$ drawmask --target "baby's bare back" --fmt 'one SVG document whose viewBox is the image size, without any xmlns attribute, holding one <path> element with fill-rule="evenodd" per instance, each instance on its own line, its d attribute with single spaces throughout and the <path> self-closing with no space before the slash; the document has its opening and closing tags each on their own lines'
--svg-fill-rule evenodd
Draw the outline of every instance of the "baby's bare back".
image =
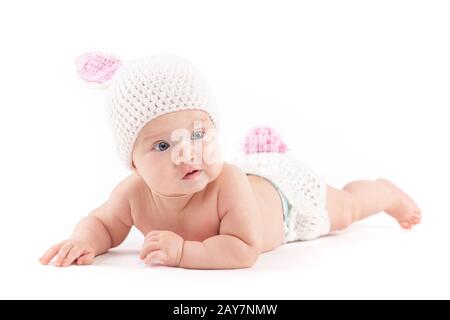
<svg viewBox="0 0 450 320">
<path fill-rule="evenodd" d="M 145 182 L 137 176 L 129 177 L 134 180 L 134 189 L 132 198 L 130 202 L 132 219 L 135 227 L 145 235 L 154 230 L 168 230 L 176 233 L 186 240 L 203 241 L 208 238 L 219 234 L 221 217 L 224 213 L 220 213 L 219 196 L 221 181 L 226 178 L 226 169 L 220 177 L 210 183 L 201 191 L 195 194 L 182 210 L 170 212 L 159 208 Z M 259 214 L 262 223 L 260 232 L 262 241 L 262 252 L 270 251 L 281 245 L 284 240 L 284 231 L 282 207 L 280 198 L 277 192 L 270 182 L 258 176 L 248 175 L 248 179 L 258 204 Z"/>
</svg>

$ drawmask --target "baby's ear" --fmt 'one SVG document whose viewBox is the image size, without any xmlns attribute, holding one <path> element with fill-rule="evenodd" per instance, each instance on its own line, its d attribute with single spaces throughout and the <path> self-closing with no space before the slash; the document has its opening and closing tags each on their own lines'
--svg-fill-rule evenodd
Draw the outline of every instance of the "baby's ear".
<svg viewBox="0 0 450 320">
<path fill-rule="evenodd" d="M 93 84 L 101 88 L 106 88 L 112 79 L 115 73 L 120 67 L 122 65 L 122 61 L 114 55 L 97 52 L 89 52 L 91 53 L 86 53 L 80 56 L 75 59 L 76 67 L 78 73 L 81 78 L 88 83 Z"/>
</svg>

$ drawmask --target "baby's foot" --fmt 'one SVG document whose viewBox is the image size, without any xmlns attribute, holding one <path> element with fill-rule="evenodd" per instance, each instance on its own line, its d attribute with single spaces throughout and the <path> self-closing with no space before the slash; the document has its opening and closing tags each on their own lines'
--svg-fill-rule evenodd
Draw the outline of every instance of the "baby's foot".
<svg viewBox="0 0 450 320">
<path fill-rule="evenodd" d="M 390 208 L 389 208 L 384 211 L 397 220 L 401 227 L 407 229 L 411 229 L 413 225 L 419 224 L 421 220 L 421 211 L 412 199 L 404 192 L 396 186 L 391 182 L 385 179 L 377 179 L 376 181 L 381 183 L 386 186 L 392 195 L 394 200 Z"/>
</svg>

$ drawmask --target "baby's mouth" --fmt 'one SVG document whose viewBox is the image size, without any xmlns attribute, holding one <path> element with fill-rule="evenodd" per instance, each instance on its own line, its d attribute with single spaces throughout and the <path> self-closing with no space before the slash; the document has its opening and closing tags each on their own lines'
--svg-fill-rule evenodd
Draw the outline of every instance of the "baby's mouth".
<svg viewBox="0 0 450 320">
<path fill-rule="evenodd" d="M 192 179 L 196 177 L 200 174 L 202 170 L 193 170 L 189 172 L 183 177 L 183 180 Z"/>
</svg>

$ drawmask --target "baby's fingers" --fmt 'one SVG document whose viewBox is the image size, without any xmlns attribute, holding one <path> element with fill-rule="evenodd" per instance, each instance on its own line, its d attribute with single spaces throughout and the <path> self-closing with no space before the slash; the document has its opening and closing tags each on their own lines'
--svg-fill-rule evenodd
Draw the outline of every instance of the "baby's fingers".
<svg viewBox="0 0 450 320">
<path fill-rule="evenodd" d="M 165 256 L 164 252 L 160 250 L 156 250 L 148 255 L 144 260 L 145 264 L 165 264 L 164 259 L 165 261 Z"/>
<path fill-rule="evenodd" d="M 71 243 L 67 243 L 63 245 L 59 251 L 59 252 L 56 259 L 56 264 L 54 264 L 58 267 L 62 266 L 62 263 L 73 246 L 73 244 Z"/>
<path fill-rule="evenodd" d="M 77 264 L 80 265 L 88 265 L 93 263 L 95 255 L 93 254 L 95 253 L 88 253 L 79 257 L 76 261 Z"/>
<path fill-rule="evenodd" d="M 140 259 L 143 260 L 149 253 L 149 252 L 160 249 L 161 247 L 161 243 L 158 241 L 148 241 L 150 242 L 145 242 L 140 252 Z"/>
<path fill-rule="evenodd" d="M 75 246 L 71 248 L 66 257 L 62 262 L 62 266 L 65 267 L 71 265 L 73 261 L 82 255 L 83 251 L 83 249 L 82 248 L 78 246 Z"/>
<path fill-rule="evenodd" d="M 63 244 L 58 244 L 49 248 L 46 252 L 39 260 L 43 265 L 47 265 L 59 251 L 62 245 Z"/>
</svg>

